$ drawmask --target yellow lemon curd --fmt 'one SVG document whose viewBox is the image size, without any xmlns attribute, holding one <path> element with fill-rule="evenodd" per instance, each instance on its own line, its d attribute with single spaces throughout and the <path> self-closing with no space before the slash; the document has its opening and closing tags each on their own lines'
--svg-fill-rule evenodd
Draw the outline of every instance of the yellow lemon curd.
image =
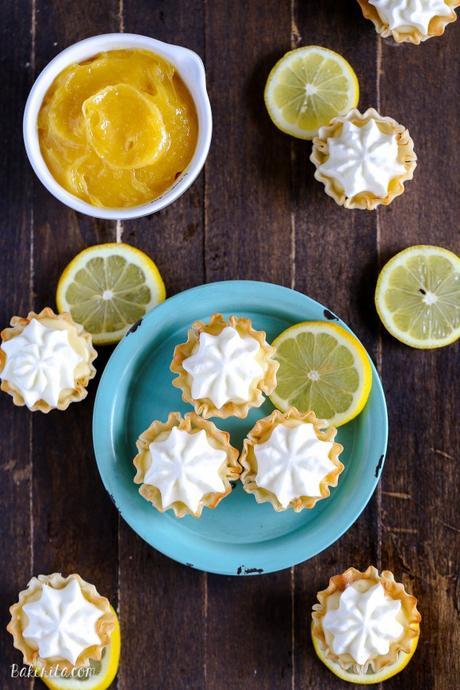
<svg viewBox="0 0 460 690">
<path fill-rule="evenodd" d="M 173 65 L 151 52 L 142 50 L 113 50 L 103 52 L 84 62 L 71 65 L 58 75 L 45 96 L 38 118 L 38 129 L 41 152 L 50 171 L 59 184 L 69 192 L 92 205 L 106 207 L 130 207 L 148 202 L 158 197 L 173 184 L 192 159 L 197 142 L 198 124 L 195 106 L 190 94 Z"/>
</svg>

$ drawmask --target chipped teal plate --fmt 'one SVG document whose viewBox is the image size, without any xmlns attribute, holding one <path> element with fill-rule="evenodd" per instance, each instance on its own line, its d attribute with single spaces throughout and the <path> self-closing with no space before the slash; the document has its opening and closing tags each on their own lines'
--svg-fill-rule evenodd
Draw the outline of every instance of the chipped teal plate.
<svg viewBox="0 0 460 690">
<path fill-rule="evenodd" d="M 169 411 L 187 412 L 192 408 L 182 401 L 180 391 L 171 385 L 173 376 L 168 369 L 175 345 L 186 340 L 188 328 L 197 319 L 208 319 L 214 312 L 250 317 L 256 329 L 266 331 L 269 342 L 286 328 L 300 321 L 332 319 L 345 326 L 331 311 L 301 293 L 273 284 L 248 281 L 229 281 L 205 285 L 188 290 L 168 299 L 153 310 L 124 337 L 111 356 L 100 381 L 95 404 L 93 422 L 93 440 L 97 463 L 104 484 L 124 520 L 150 545 L 176 561 L 204 571 L 228 575 L 260 574 L 281 570 L 309 559 L 335 542 L 356 520 L 368 502 L 379 480 L 386 451 L 388 430 L 386 404 L 381 384 L 374 366 L 372 391 L 365 409 L 355 420 L 339 429 L 338 439 L 345 447 L 341 459 L 346 466 L 337 487 L 312 510 L 275 512 L 270 504 L 259 504 L 237 484 L 232 493 L 214 510 L 205 509 L 200 520 L 188 516 L 179 520 L 169 511 L 160 514 L 142 497 L 133 481 L 134 471 L 132 459 L 136 453 L 136 438 L 155 419 L 166 420 Z M 243 438 L 258 419 L 272 412 L 273 405 L 267 400 L 261 408 L 251 411 L 246 419 L 214 420 L 218 426 L 230 432 L 233 445 L 241 449 Z"/>
</svg>

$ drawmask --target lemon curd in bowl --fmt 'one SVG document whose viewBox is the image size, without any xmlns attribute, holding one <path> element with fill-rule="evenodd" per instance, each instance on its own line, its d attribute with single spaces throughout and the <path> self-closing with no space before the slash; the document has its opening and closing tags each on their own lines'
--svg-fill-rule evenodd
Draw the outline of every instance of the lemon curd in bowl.
<svg viewBox="0 0 460 690">
<path fill-rule="evenodd" d="M 55 180 L 70 193 L 94 206 L 110 208 L 132 207 L 152 201 L 170 188 L 192 160 L 198 139 L 198 119 L 193 99 L 173 64 L 151 52 L 140 48 L 103 51 L 83 62 L 70 65 L 56 77 L 43 100 L 38 117 L 38 131 L 41 153 Z"/>
</svg>

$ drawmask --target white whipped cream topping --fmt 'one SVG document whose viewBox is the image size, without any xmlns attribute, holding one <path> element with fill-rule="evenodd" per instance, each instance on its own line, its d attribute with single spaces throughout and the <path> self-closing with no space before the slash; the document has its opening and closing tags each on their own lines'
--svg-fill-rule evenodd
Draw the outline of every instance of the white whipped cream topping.
<svg viewBox="0 0 460 690">
<path fill-rule="evenodd" d="M 198 349 L 189 357 L 183 361 L 183 367 L 190 375 L 192 379 L 191 391 L 192 397 L 196 400 L 207 398 L 219 409 L 229 402 L 247 402 L 251 397 L 251 387 L 255 381 L 260 380 L 264 373 L 260 360 L 260 346 L 255 338 L 248 336 L 242 338 L 234 327 L 226 326 L 219 335 L 212 335 L 204 332 L 200 334 Z"/>
<path fill-rule="evenodd" d="M 191 434 L 174 426 L 166 438 L 153 441 L 149 446 L 152 462 L 145 475 L 143 483 L 155 486 L 160 490 L 163 505 L 165 509 L 177 500 L 187 505 L 194 513 L 198 509 L 200 502 L 205 495 L 212 492 L 225 492 L 225 486 L 219 472 L 226 459 L 225 451 L 214 448 L 208 441 L 205 429 Z"/>
<path fill-rule="evenodd" d="M 38 320 L 32 319 L 30 323 L 25 327 L 22 333 L 2 343 L 1 348 L 6 353 L 6 363 L 0 378 L 7 380 L 17 388 L 23 397 L 26 404 L 30 409 L 38 400 L 43 400 L 52 407 L 57 407 L 60 394 L 63 390 L 75 387 L 74 371 L 76 367 L 83 359 L 72 347 L 69 341 L 69 333 L 67 329 L 60 330 L 50 328 L 41 324 Z"/>
<path fill-rule="evenodd" d="M 400 638 L 405 630 L 397 618 L 401 608 L 401 601 L 393 599 L 386 594 L 382 585 L 378 583 L 364 592 L 360 592 L 353 584 L 347 587 L 340 595 L 338 608 L 327 611 L 322 621 L 324 631 L 332 636 L 332 650 L 338 655 L 347 653 L 360 665 L 365 664 L 369 659 L 385 655 L 389 652 L 390 644 Z"/>
<path fill-rule="evenodd" d="M 423 35 L 427 35 L 430 21 L 437 16 L 447 16 L 451 15 L 452 11 L 444 0 L 369 0 L 370 4 L 376 7 L 381 18 L 388 26 L 390 30 L 399 30 L 403 32 L 409 32 L 415 28 Z"/>
<path fill-rule="evenodd" d="M 257 485 L 274 493 L 283 507 L 287 507 L 291 500 L 304 496 L 316 497 L 321 495 L 320 488 L 320 482 L 335 466 L 328 456 L 333 444 L 317 438 L 314 427 L 311 423 L 303 423 L 291 428 L 282 424 L 274 428 L 269 439 L 265 443 L 253 446 L 258 468 L 256 479 Z"/>
<path fill-rule="evenodd" d="M 350 198 L 360 193 L 369 192 L 381 197 L 386 196 L 391 179 L 405 172 L 404 166 L 398 160 L 398 146 L 395 134 L 385 134 L 381 132 L 375 120 L 371 119 L 362 128 L 348 121 L 344 122 L 340 135 L 328 139 L 329 158 L 317 168 L 321 173 L 338 181 L 344 191 L 346 196 Z"/>
<path fill-rule="evenodd" d="M 95 645 L 100 645 L 101 641 L 96 631 L 96 622 L 105 613 L 84 597 L 79 584 L 77 580 L 71 580 L 63 589 L 55 589 L 48 585 L 43 585 L 41 596 L 38 600 L 25 604 L 22 609 L 27 615 L 28 623 L 23 632 L 26 642 L 38 649 L 39 656 L 44 659 L 65 659 L 74 665 L 82 652 L 89 647 Z"/>
</svg>

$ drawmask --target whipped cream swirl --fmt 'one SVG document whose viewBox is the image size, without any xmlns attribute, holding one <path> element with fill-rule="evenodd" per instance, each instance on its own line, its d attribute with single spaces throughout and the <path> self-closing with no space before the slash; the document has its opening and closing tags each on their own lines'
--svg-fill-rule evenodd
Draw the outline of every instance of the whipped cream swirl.
<svg viewBox="0 0 460 690">
<path fill-rule="evenodd" d="M 260 360 L 260 346 L 256 339 L 249 336 L 241 337 L 235 328 L 227 326 L 217 336 L 204 332 L 200 334 L 198 349 L 189 357 L 183 361 L 183 367 L 190 375 L 192 380 L 191 389 L 192 397 L 196 400 L 207 398 L 220 410 L 227 402 L 248 402 L 251 397 L 251 387 L 263 377 L 264 370 Z"/>
<path fill-rule="evenodd" d="M 20 334 L 2 343 L 1 348 L 6 353 L 6 362 L 1 377 L 16 387 L 24 399 L 26 404 L 30 409 L 38 400 L 43 400 L 52 407 L 57 407 L 61 392 L 67 389 L 75 388 L 75 380 L 74 373 L 77 366 L 83 359 L 72 347 L 69 340 L 69 333 L 67 329 L 54 329 L 44 325 L 36 319 L 32 319 Z"/>
<path fill-rule="evenodd" d="M 144 483 L 156 486 L 160 491 L 164 510 L 169 507 L 175 502 L 179 501 L 185 504 L 192 512 L 196 512 L 203 497 L 207 494 L 213 492 L 225 492 L 225 486 L 220 471 L 227 458 L 226 452 L 213 447 L 208 440 L 205 429 L 192 433 L 174 427 L 165 438 L 153 441 L 149 446 L 152 462 L 145 474 Z"/>
<path fill-rule="evenodd" d="M 95 645 L 100 645 L 101 641 L 96 631 L 96 622 L 105 613 L 85 598 L 77 580 L 71 580 L 63 589 L 57 589 L 45 584 L 39 599 L 23 606 L 23 610 L 27 616 L 28 622 L 23 632 L 26 642 L 38 650 L 39 656 L 43 659 L 63 659 L 75 665 L 80 654 L 89 647 Z"/>
<path fill-rule="evenodd" d="M 404 173 L 405 169 L 398 159 L 398 143 L 394 134 L 384 134 L 379 128 L 375 120 L 371 119 L 364 125 L 360 127 L 346 120 L 339 135 L 328 139 L 329 158 L 317 168 L 323 174 L 337 181 L 343 189 L 346 196 L 350 198 L 361 193 L 368 192 L 380 197 L 386 197 L 392 179 Z"/>
<path fill-rule="evenodd" d="M 401 602 L 392 598 L 386 594 L 382 585 L 378 583 L 364 592 L 360 591 L 355 585 L 351 584 L 340 595 L 338 608 L 327 611 L 322 621 L 324 631 L 330 635 L 332 639 L 331 648 L 336 655 L 349 654 L 358 665 L 363 665 L 372 658 L 385 655 L 389 652 L 391 643 L 401 638 L 405 629 L 398 620 L 398 615 L 401 610 Z"/>
<path fill-rule="evenodd" d="M 437 16 L 450 16 L 452 11 L 444 0 L 369 0 L 370 4 L 376 7 L 381 18 L 388 26 L 390 30 L 398 30 L 404 32 L 409 32 L 414 29 L 418 30 L 421 34 L 426 35 L 428 34 L 429 25 L 432 19 Z"/>
<path fill-rule="evenodd" d="M 314 426 L 310 423 L 302 423 L 292 428 L 281 424 L 274 428 L 269 438 L 265 443 L 253 446 L 258 468 L 256 479 L 257 485 L 270 491 L 275 495 L 283 507 L 287 507 L 291 500 L 304 496 L 315 497 L 321 496 L 320 483 L 335 467 L 334 463 L 329 459 L 329 453 L 334 443 L 323 441 L 317 438 Z"/>
</svg>

